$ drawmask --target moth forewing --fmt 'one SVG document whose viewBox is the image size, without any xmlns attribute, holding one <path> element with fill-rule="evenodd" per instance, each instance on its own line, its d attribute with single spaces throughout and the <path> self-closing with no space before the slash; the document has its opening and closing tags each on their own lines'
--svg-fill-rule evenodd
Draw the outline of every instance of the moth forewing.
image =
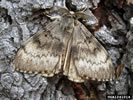
<svg viewBox="0 0 133 100">
<path fill-rule="evenodd" d="M 114 72 L 114 68 L 111 60 L 106 51 L 103 47 L 96 39 L 86 28 L 83 24 L 78 21 L 77 20 L 77 24 L 74 26 L 73 39 L 71 50 L 71 58 L 69 70 L 69 74 L 68 75 L 69 79 L 78 82 L 82 82 L 86 80 L 91 79 L 101 81 L 108 81 L 113 79 Z"/>
<path fill-rule="evenodd" d="M 49 77 L 53 76 L 55 73 L 59 73 L 61 69 L 61 66 L 60 61 L 61 61 L 60 56 L 62 55 L 62 51 L 64 47 L 64 43 L 61 41 L 62 37 L 61 32 L 59 32 L 57 31 L 60 31 L 58 30 L 60 27 L 58 21 L 55 21 L 51 23 L 46 27 L 46 30 L 41 33 L 39 32 L 37 33 L 32 37 L 26 41 L 24 46 L 19 50 L 14 60 L 14 65 L 15 69 L 23 71 L 27 71 L 28 74 L 30 72 L 34 73 L 38 73 L 44 76 Z M 52 33 L 52 32 L 58 32 L 56 34 Z"/>
</svg>

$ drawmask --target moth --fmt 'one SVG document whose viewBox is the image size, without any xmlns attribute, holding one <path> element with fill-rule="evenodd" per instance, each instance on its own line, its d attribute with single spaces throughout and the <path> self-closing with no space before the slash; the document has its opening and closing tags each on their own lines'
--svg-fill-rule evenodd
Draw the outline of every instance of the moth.
<svg viewBox="0 0 133 100">
<path fill-rule="evenodd" d="M 90 79 L 94 80 L 103 81 L 108 81 L 113 79 L 114 73 L 114 68 L 111 59 L 108 55 L 107 51 L 104 48 L 98 41 L 88 30 L 78 19 L 82 16 L 85 17 L 85 15 L 81 12 L 75 12 L 75 13 L 66 9 L 62 9 L 64 13 L 61 18 L 57 19 L 46 26 L 45 29 L 40 31 L 35 34 L 25 42 L 23 47 L 19 49 L 19 50 L 16 55 L 14 60 L 13 63 L 14 68 L 18 71 L 26 73 L 31 73 L 40 74 L 43 76 L 48 77 L 52 77 L 56 74 L 62 73 L 62 75 L 67 76 L 69 80 L 76 82 L 83 82 Z"/>
</svg>

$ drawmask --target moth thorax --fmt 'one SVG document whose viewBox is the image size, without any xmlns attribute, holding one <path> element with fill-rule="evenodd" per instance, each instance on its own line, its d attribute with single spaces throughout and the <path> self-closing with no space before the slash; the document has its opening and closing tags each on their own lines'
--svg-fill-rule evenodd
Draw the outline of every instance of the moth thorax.
<svg viewBox="0 0 133 100">
<path fill-rule="evenodd" d="M 65 31 L 70 30 L 73 28 L 74 24 L 74 19 L 72 17 L 64 16 L 62 19 L 60 26 L 61 24 L 61 30 Z"/>
</svg>

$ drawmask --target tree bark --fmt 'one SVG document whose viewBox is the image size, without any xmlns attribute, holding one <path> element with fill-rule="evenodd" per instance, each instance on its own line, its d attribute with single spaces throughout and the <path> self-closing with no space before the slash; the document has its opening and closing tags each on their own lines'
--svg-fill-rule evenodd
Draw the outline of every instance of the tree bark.
<svg viewBox="0 0 133 100">
<path fill-rule="evenodd" d="M 131 0 L 127 0 L 125 3 L 125 0 L 65 0 L 5 0 L 0 0 L 0 100 L 106 100 L 107 95 L 119 96 L 117 95 L 133 96 L 133 35 L 133 16 L 132 12 L 133 10 L 133 6 Z M 84 21 L 80 21 L 86 26 L 105 48 L 109 52 L 109 56 L 112 58 L 113 64 L 116 70 L 116 75 L 115 79 L 111 82 L 98 82 L 90 80 L 84 83 L 80 84 L 72 82 L 65 77 L 61 75 L 57 75 L 51 78 L 46 78 L 39 75 L 29 74 L 25 74 L 15 71 L 12 64 L 14 58 L 16 54 L 18 49 L 22 46 L 25 40 L 26 40 L 38 31 L 44 28 L 51 20 L 45 16 L 47 12 L 50 14 L 55 6 L 66 7 L 70 10 L 77 11 L 87 7 L 86 13 L 90 17 Z"/>
</svg>

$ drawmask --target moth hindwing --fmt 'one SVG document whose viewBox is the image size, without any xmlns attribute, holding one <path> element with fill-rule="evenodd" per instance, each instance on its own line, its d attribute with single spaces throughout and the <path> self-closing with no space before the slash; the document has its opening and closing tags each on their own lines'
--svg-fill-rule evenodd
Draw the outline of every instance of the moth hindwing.
<svg viewBox="0 0 133 100">
<path fill-rule="evenodd" d="M 13 64 L 14 62 L 14 67 L 17 71 L 31 73 L 37 73 L 42 75 L 43 76 L 47 77 L 51 77 L 55 75 L 56 74 L 61 73 L 66 76 L 71 80 L 77 82 L 83 82 L 86 80 L 91 79 L 95 80 L 104 81 L 112 80 L 113 78 L 114 72 L 114 68 L 111 60 L 107 52 L 104 48 L 96 39 L 87 29 L 82 23 L 72 17 L 75 15 L 69 14 L 71 15 L 66 15 L 64 16 L 60 19 L 54 21 L 47 25 L 45 31 L 40 31 L 38 32 L 33 36 L 27 40 L 22 48 L 20 48 L 16 55 Z"/>
</svg>

